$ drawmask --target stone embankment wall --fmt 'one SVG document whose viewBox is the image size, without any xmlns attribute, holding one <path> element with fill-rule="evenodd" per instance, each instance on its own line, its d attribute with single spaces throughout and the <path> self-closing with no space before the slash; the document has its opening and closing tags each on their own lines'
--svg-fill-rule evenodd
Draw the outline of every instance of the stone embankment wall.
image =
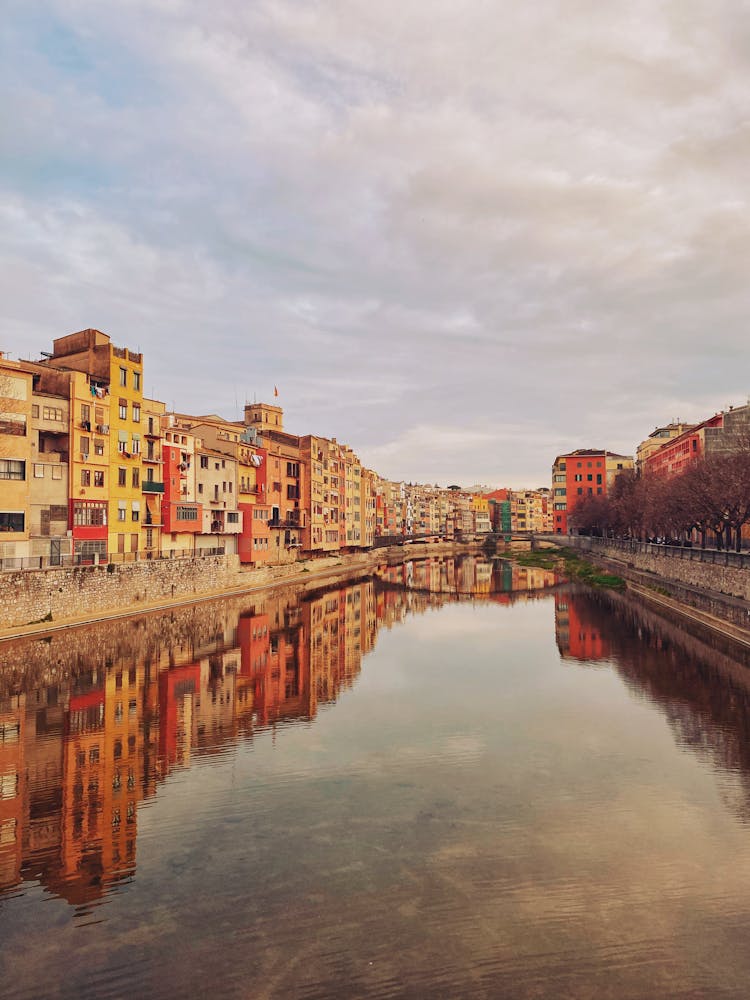
<svg viewBox="0 0 750 1000">
<path fill-rule="evenodd" d="M 144 561 L 110 568 L 106 565 L 9 572 L 0 574 L 0 629 L 23 625 L 49 617 L 53 620 L 94 617 L 101 612 L 127 608 L 171 598 L 183 598 L 220 589 L 238 587 L 239 565 L 238 556 L 216 556 L 191 559 Z"/>
<path fill-rule="evenodd" d="M 368 572 L 377 565 L 396 560 L 457 553 L 473 547 L 446 543 L 374 550 L 370 552 L 311 559 L 290 564 L 257 568 L 242 568 L 236 555 L 201 557 L 190 559 L 144 561 L 132 564 L 73 567 L 0 573 L 0 632 L 47 620 L 53 623 L 83 621 L 114 612 L 136 612 L 150 606 L 201 598 L 213 594 L 273 585 L 296 578 L 305 581 L 307 574 L 324 575 L 321 586 L 325 579 Z"/>
<path fill-rule="evenodd" d="M 628 552 L 616 547 L 598 543 L 592 545 L 589 538 L 572 536 L 564 540 L 566 544 L 590 551 L 592 557 L 601 557 L 621 563 L 625 566 L 657 577 L 705 590 L 728 595 L 745 600 L 750 600 L 750 570 L 742 568 L 700 561 L 700 550 L 695 550 L 695 559 L 681 558 L 672 554 L 669 546 L 658 546 L 658 552 Z"/>
</svg>

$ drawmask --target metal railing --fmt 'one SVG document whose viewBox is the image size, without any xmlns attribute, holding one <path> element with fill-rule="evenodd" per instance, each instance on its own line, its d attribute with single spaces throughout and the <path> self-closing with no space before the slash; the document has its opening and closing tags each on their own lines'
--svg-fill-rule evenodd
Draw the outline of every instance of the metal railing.
<svg viewBox="0 0 750 1000">
<path fill-rule="evenodd" d="M 194 551 L 186 549 L 160 553 L 153 550 L 140 550 L 136 552 L 116 553 L 105 553 L 97 555 L 80 553 L 23 557 L 10 557 L 0 558 L 0 572 L 8 572 L 82 566 L 130 564 L 140 562 L 177 560 L 226 555 L 226 550 L 222 546 Z"/>
<path fill-rule="evenodd" d="M 637 540 L 573 535 L 563 536 L 549 536 L 549 539 L 581 549 L 608 548 L 631 554 L 646 554 L 665 559 L 670 558 L 740 568 L 750 568 L 750 553 L 712 548 L 702 548 L 693 544 L 641 542 Z"/>
</svg>

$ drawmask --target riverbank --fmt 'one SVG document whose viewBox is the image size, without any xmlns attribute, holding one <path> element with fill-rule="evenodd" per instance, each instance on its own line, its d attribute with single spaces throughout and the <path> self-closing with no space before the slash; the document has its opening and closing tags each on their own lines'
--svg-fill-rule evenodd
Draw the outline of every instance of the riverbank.
<svg viewBox="0 0 750 1000">
<path fill-rule="evenodd" d="M 430 556 L 453 555 L 481 551 L 480 543 L 418 543 L 301 561 L 276 567 L 242 568 L 235 556 L 214 556 L 193 560 L 165 561 L 119 566 L 109 570 L 106 566 L 18 572 L 0 576 L 0 605 L 3 609 L 3 619 L 0 625 L 0 642 L 28 636 L 43 636 L 63 629 L 157 612 L 199 603 L 291 585 L 299 585 L 306 590 L 369 574 L 378 567 Z"/>
<path fill-rule="evenodd" d="M 546 565 L 551 558 L 564 559 L 567 573 L 571 566 L 586 564 L 594 568 L 590 574 L 576 573 L 571 574 L 583 582 L 601 581 L 598 585 L 607 587 L 606 579 L 621 580 L 629 593 L 656 610 L 678 615 L 686 622 L 723 636 L 746 647 L 750 647 L 750 602 L 742 597 L 706 586 L 701 580 L 706 576 L 702 566 L 676 558 L 671 561 L 668 549 L 660 559 L 642 569 L 617 549 L 589 548 L 584 544 L 589 539 L 565 538 L 566 547 L 556 549 L 552 547 L 530 553 L 527 558 L 535 558 Z M 722 568 L 711 566 L 712 574 L 709 580 L 716 585 L 724 584 L 735 590 L 738 585 L 734 577 L 741 570 L 731 569 L 732 580 L 714 571 Z M 685 570 L 692 565 L 695 572 L 695 582 L 687 578 Z M 577 551 L 567 548 L 567 542 L 578 545 Z M 624 589 L 616 585 L 611 589 Z"/>
</svg>

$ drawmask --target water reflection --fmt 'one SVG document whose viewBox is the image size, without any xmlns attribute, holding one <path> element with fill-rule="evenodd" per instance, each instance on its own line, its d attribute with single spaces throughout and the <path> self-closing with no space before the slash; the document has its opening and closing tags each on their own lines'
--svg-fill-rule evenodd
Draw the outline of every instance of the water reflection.
<svg viewBox="0 0 750 1000">
<path fill-rule="evenodd" d="M 750 815 L 750 653 L 731 641 L 686 624 L 685 620 L 652 611 L 623 594 L 569 587 L 555 595 L 556 640 L 561 656 L 589 664 L 605 661 L 615 668 L 635 694 L 656 704 L 668 720 L 677 744 L 720 770 L 739 776 L 744 790 L 743 798 L 732 797 L 732 807 L 745 821 Z"/>
<path fill-rule="evenodd" d="M 3 646 L 0 670 L 0 896 L 27 881 L 37 881 L 51 893 L 79 907 L 95 901 L 135 876 L 139 804 L 153 796 L 173 770 L 286 722 L 313 720 L 321 704 L 332 703 L 359 675 L 362 658 L 374 646 L 379 627 L 390 628 L 406 616 L 458 599 L 482 599 L 503 604 L 536 598 L 558 583 L 551 572 L 468 556 L 460 559 L 434 558 L 380 569 L 375 579 L 304 595 L 299 587 L 267 593 L 248 604 L 246 597 L 220 602 Z"/>
</svg>

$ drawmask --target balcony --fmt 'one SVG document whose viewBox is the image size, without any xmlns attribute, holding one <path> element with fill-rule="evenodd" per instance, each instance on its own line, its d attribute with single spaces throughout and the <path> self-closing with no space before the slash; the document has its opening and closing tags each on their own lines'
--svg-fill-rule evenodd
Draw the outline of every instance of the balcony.
<svg viewBox="0 0 750 1000">
<path fill-rule="evenodd" d="M 156 482 L 147 480 L 143 480 L 141 484 L 142 492 L 147 493 L 158 494 L 164 493 L 164 483 Z"/>
<path fill-rule="evenodd" d="M 299 530 L 303 528 L 304 526 L 302 518 L 293 518 L 289 519 L 269 519 L 268 524 L 269 528 L 282 529 L 294 529 Z"/>
</svg>

